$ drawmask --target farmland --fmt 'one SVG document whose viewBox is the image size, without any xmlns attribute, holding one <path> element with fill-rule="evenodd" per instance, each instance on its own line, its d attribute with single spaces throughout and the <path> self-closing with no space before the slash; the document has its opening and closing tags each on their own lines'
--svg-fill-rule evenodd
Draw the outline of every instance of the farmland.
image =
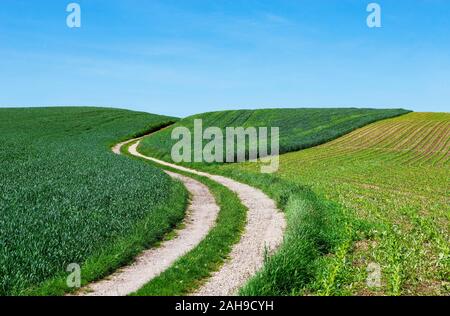
<svg viewBox="0 0 450 316">
<path fill-rule="evenodd" d="M 308 293 L 325 294 L 342 294 L 342 288 L 334 289 L 338 279 L 336 273 L 329 273 L 334 277 L 327 277 L 326 271 L 335 265 L 322 258 L 333 258 L 329 254 L 343 253 L 359 236 L 357 229 L 350 227 L 351 223 L 358 226 L 366 224 L 352 217 L 338 201 L 331 201 L 318 191 L 310 189 L 309 183 L 300 181 L 294 174 L 292 177 L 266 176 L 259 174 L 257 164 L 245 164 L 207 165 L 196 164 L 195 167 L 214 173 L 220 173 L 261 188 L 277 201 L 280 207 L 285 211 L 288 221 L 288 229 L 286 233 L 286 241 L 280 251 L 267 262 L 263 271 L 242 290 L 242 294 L 255 295 L 292 295 Z M 289 129 L 282 125 L 287 135 L 281 142 L 282 151 L 328 141 L 335 125 L 329 123 L 336 115 L 334 110 L 330 110 L 326 119 L 327 110 L 307 110 L 299 109 L 292 112 L 283 112 L 286 110 L 264 110 L 261 114 L 260 109 L 250 114 L 246 111 L 215 113 L 208 113 L 185 119 L 174 125 L 190 127 L 194 118 L 203 118 L 204 125 L 215 124 L 222 126 L 249 126 L 251 122 L 261 126 L 273 124 L 275 115 L 280 119 L 297 115 L 296 120 L 299 128 L 295 129 L 291 125 Z M 151 156 L 158 156 L 170 161 L 170 128 L 145 138 L 141 144 L 140 151 Z M 357 129 L 359 123 L 363 125 L 378 119 L 400 115 L 408 112 L 403 110 L 387 111 L 379 110 L 371 113 L 377 116 L 365 117 L 363 121 L 353 121 L 353 125 L 347 125 L 346 132 Z M 312 143 L 308 137 L 302 139 L 302 135 L 316 134 L 301 128 L 307 128 L 313 131 L 322 130 Z M 345 117 L 353 112 L 347 112 L 343 116 L 342 121 L 348 121 Z M 316 112 L 321 112 L 321 120 L 315 116 Z M 293 160 L 301 164 L 303 160 L 294 158 Z M 308 122 L 306 126 L 301 127 L 301 122 Z M 324 121 L 328 122 L 325 127 L 321 125 Z M 284 124 L 280 120 L 276 124 Z M 254 116 L 258 119 L 248 119 Z"/>
<path fill-rule="evenodd" d="M 448 295 L 450 274 L 449 243 L 449 180 L 450 113 L 411 113 L 406 115 L 381 121 L 364 127 L 336 140 L 314 148 L 282 155 L 280 159 L 280 170 L 270 179 L 258 175 L 255 164 L 225 165 L 216 170 L 265 189 L 281 203 L 291 217 L 301 216 L 309 209 L 310 214 L 317 215 L 319 224 L 314 223 L 311 216 L 302 218 L 310 223 L 294 226 L 305 229 L 310 238 L 309 244 L 319 249 L 325 245 L 332 255 L 319 259 L 307 249 L 306 236 L 295 237 L 292 221 L 288 234 L 294 235 L 290 243 L 298 242 L 296 249 L 288 244 L 266 265 L 266 269 L 250 282 L 244 294 L 266 294 L 313 293 L 327 295 L 344 295 L 348 294 L 371 295 L 377 294 L 398 295 Z M 381 287 L 367 287 L 366 280 L 368 275 L 367 268 L 371 264 L 381 267 Z M 294 198 L 307 187 L 319 197 L 314 208 Z M 284 275 L 295 276 L 303 281 L 287 283 L 279 276 L 281 270 Z M 295 263 L 297 257 L 297 269 L 279 266 L 284 262 Z M 310 256 L 310 261 L 297 255 L 302 251 Z"/>
<path fill-rule="evenodd" d="M 0 109 L 0 159 L 2 164 L 0 178 L 0 295 L 35 293 L 40 294 L 61 294 L 65 289 L 66 267 L 71 263 L 81 264 L 83 283 L 103 276 L 127 262 L 144 248 L 156 242 L 183 218 L 188 195 L 181 184 L 173 181 L 160 170 L 142 162 L 115 155 L 110 152 L 110 146 L 115 143 L 174 122 L 174 118 L 130 111 L 96 108 L 32 108 L 28 109 Z"/>
<path fill-rule="evenodd" d="M 0 213 L 0 294 L 62 294 L 68 289 L 65 284 L 66 268 L 69 263 L 81 263 L 83 284 L 103 277 L 128 262 L 143 249 L 156 244 L 183 219 L 188 195 L 180 183 L 172 181 L 152 162 L 112 154 L 109 149 L 114 143 L 178 122 L 143 139 L 138 150 L 143 154 L 171 161 L 171 131 L 178 126 L 193 127 L 194 119 L 202 118 L 204 126 L 280 127 L 280 169 L 274 175 L 261 174 L 258 163 L 213 164 L 196 163 L 194 167 L 215 174 L 221 174 L 261 189 L 274 199 L 286 215 L 287 223 L 284 243 L 274 255 L 267 258 L 264 267 L 239 292 L 244 295 L 448 295 L 450 272 L 449 241 L 450 113 L 410 113 L 404 110 L 336 109 L 297 109 L 224 111 L 200 114 L 178 121 L 173 118 L 129 111 L 95 108 L 0 109 L 1 180 Z M 209 187 L 221 209 L 216 225 L 198 246 L 177 260 L 175 264 L 134 294 L 139 295 L 184 295 L 196 290 L 212 272 L 219 269 L 242 233 L 246 211 L 236 194 L 213 181 L 194 176 Z M 368 273 L 379 267 L 380 285 L 367 286 Z"/>
<path fill-rule="evenodd" d="M 143 153 L 150 153 L 154 157 L 171 161 L 171 149 L 177 140 L 171 140 L 171 133 L 175 127 L 182 126 L 193 130 L 195 119 L 202 119 L 204 127 L 213 126 L 225 129 L 225 127 L 280 127 L 280 153 L 298 150 L 318 145 L 343 135 L 367 124 L 386 118 L 397 116 L 409 112 L 401 109 L 384 110 L 366 109 L 351 109 L 278 109 L 244 110 L 213 112 L 194 115 L 181 120 L 172 126 L 145 139 L 140 147 Z"/>
</svg>

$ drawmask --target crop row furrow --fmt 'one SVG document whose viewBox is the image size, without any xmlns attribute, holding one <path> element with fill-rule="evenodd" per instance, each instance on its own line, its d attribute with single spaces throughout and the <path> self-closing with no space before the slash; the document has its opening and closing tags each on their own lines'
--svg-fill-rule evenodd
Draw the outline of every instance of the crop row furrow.
<svg viewBox="0 0 450 316">
<path fill-rule="evenodd" d="M 443 149 L 440 155 L 437 155 L 434 161 L 432 162 L 433 166 L 436 166 L 444 163 L 444 159 L 450 152 L 450 137 L 448 137 L 445 141 L 442 147 Z"/>
<path fill-rule="evenodd" d="M 441 129 L 436 131 L 436 136 L 430 143 L 426 148 L 426 149 L 418 158 L 415 162 L 417 164 L 424 165 L 432 161 L 435 157 L 440 155 L 444 150 L 444 146 L 445 142 L 449 139 L 450 135 L 450 127 L 448 123 L 444 125 L 439 128 Z"/>
<path fill-rule="evenodd" d="M 405 162 L 415 157 L 418 150 L 426 141 L 430 135 L 432 135 L 434 131 L 434 126 L 436 125 L 436 121 L 431 121 L 422 125 L 422 127 L 418 133 L 409 137 L 408 138 L 404 145 L 405 151 L 402 152 L 402 154 L 393 159 L 393 162 L 399 162 L 405 164 Z"/>
<path fill-rule="evenodd" d="M 444 133 L 445 131 L 446 122 L 439 122 L 434 125 L 435 126 L 430 127 L 427 134 L 423 137 L 421 142 L 414 146 L 412 150 L 415 154 L 413 157 L 403 162 L 406 164 L 415 164 L 420 158 L 424 154 L 429 152 L 429 147 L 431 147 L 435 140 L 439 137 L 441 129 Z"/>
<path fill-rule="evenodd" d="M 413 127 L 414 131 L 413 133 L 405 133 L 402 143 L 396 146 L 393 142 L 389 147 L 395 152 L 399 153 L 394 155 L 387 153 L 384 155 L 380 155 L 378 159 L 388 162 L 393 163 L 396 161 L 403 161 L 409 158 L 416 157 L 418 153 L 419 153 L 425 150 L 423 148 L 419 148 L 415 150 L 411 150 L 408 146 L 411 141 L 423 138 L 419 135 L 423 130 L 422 126 L 415 124 L 409 124 Z"/>
</svg>

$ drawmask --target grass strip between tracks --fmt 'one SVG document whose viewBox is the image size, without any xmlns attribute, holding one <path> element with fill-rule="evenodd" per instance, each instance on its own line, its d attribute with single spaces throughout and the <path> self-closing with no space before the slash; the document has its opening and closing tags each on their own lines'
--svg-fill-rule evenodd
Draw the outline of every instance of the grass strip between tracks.
<svg viewBox="0 0 450 316">
<path fill-rule="evenodd" d="M 205 238 L 199 245 L 185 255 L 180 258 L 169 268 L 148 283 L 138 291 L 132 294 L 138 296 L 177 296 L 190 294 L 199 288 L 212 272 L 219 270 L 231 251 L 234 244 L 238 242 L 245 226 L 247 209 L 241 202 L 236 194 L 225 187 L 207 178 L 176 170 L 166 166 L 162 166 L 154 162 L 146 161 L 148 163 L 157 166 L 166 170 L 175 172 L 192 178 L 208 186 L 215 198 L 220 209 L 216 224 Z M 122 148 L 122 153 L 134 159 L 141 159 L 130 155 L 127 148 L 133 144 L 131 143 Z"/>
</svg>

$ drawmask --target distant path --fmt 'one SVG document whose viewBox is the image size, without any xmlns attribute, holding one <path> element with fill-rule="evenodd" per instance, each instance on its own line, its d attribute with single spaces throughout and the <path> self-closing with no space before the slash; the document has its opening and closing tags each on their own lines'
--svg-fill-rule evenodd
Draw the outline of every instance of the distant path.
<svg viewBox="0 0 450 316">
<path fill-rule="evenodd" d="M 176 237 L 170 240 L 162 242 L 160 246 L 145 251 L 135 259 L 135 262 L 129 266 L 121 269 L 105 279 L 98 282 L 95 282 L 80 290 L 78 295 L 97 296 L 125 296 L 138 290 L 152 279 L 157 276 L 169 267 L 179 258 L 197 246 L 215 224 L 219 210 L 214 198 L 207 186 L 189 177 L 166 171 L 170 176 L 183 182 L 191 195 L 191 201 L 184 223 L 184 228 L 177 231 Z M 116 145 L 113 149 L 113 153 L 120 154 L 121 148 L 130 141 Z"/>
<path fill-rule="evenodd" d="M 137 149 L 141 139 L 137 139 L 129 142 L 137 141 L 128 150 L 130 154 L 174 169 L 189 173 L 206 177 L 226 187 L 237 194 L 239 198 L 248 209 L 246 226 L 239 242 L 234 245 L 227 261 L 223 265 L 219 271 L 215 272 L 197 292 L 193 293 L 195 295 L 208 296 L 224 296 L 235 295 L 240 287 L 263 266 L 265 254 L 265 251 L 273 252 L 283 241 L 283 236 L 286 225 L 286 221 L 283 213 L 277 209 L 275 202 L 261 191 L 250 186 L 222 176 L 213 175 L 184 167 L 146 156 L 138 152 Z"/>
</svg>

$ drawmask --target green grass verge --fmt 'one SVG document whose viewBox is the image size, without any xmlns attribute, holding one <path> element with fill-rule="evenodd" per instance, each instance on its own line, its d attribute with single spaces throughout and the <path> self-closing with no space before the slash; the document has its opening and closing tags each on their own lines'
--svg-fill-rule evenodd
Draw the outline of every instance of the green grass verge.
<svg viewBox="0 0 450 316">
<path fill-rule="evenodd" d="M 177 296 L 186 295 L 198 289 L 212 272 L 217 271 L 226 259 L 231 251 L 233 245 L 238 242 L 245 226 L 247 209 L 242 204 L 237 195 L 225 187 L 207 178 L 184 172 L 146 160 L 148 164 L 158 166 L 167 170 L 188 176 L 208 186 L 216 201 L 220 208 L 217 220 L 215 225 L 204 239 L 192 250 L 177 260 L 174 264 L 135 293 L 131 294 L 135 296 Z M 133 144 L 129 144 L 121 149 L 123 153 L 127 153 L 127 148 Z M 133 156 L 128 153 L 127 155 L 136 159 L 141 159 Z"/>
<path fill-rule="evenodd" d="M 240 291 L 240 295 L 261 296 L 280 296 L 314 294 L 319 295 L 338 294 L 334 290 L 338 281 L 333 279 L 332 270 L 337 266 L 330 255 L 337 253 L 342 247 L 351 243 L 360 237 L 352 233 L 352 226 L 364 227 L 364 223 L 359 222 L 350 214 L 346 213 L 342 207 L 317 195 L 307 187 L 287 181 L 275 178 L 269 175 L 253 174 L 236 170 L 214 170 L 219 173 L 256 187 L 264 191 L 277 202 L 279 207 L 286 213 L 287 227 L 283 244 L 273 256 L 267 257 L 263 269 L 256 274 Z M 212 172 L 208 167 L 204 170 Z"/>
</svg>

